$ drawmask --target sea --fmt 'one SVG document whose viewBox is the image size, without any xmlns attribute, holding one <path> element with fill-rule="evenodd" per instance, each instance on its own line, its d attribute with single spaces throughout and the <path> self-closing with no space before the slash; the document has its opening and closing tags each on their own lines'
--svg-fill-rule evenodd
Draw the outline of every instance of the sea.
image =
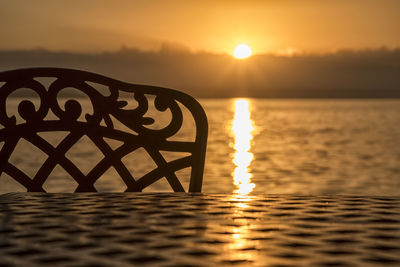
<svg viewBox="0 0 400 267">
<path fill-rule="evenodd" d="M 227 98 L 223 99 L 198 99 L 208 116 L 209 130 L 202 193 L 277 194 L 320 195 L 332 194 L 374 196 L 400 196 L 400 100 L 396 99 L 266 99 L 244 98 Z M 23 171 L 32 178 L 47 156 L 27 141 L 22 139 L 8 161 Z M 88 138 L 83 138 L 78 146 L 71 148 L 66 155 L 74 158 L 75 162 L 87 173 L 103 156 Z M 50 192 L 73 192 L 77 184 L 58 164 L 43 188 Z M 124 191 L 124 185 L 115 170 L 111 169 L 95 184 L 98 191 Z M 136 154 L 139 164 L 130 163 L 134 159 L 125 159 L 128 169 L 139 177 L 154 168 L 154 164 L 143 149 Z M 0 193 L 26 190 L 4 173 L 0 177 Z M 171 191 L 170 187 L 164 178 L 155 186 L 144 191 Z M 194 127 L 189 127 L 180 137 L 194 136 Z M 16 98 L 9 101 L 8 107 L 16 109 L 20 99 Z M 189 170 L 182 170 L 184 184 L 188 182 Z M 58 137 L 50 136 L 54 143 Z"/>
</svg>

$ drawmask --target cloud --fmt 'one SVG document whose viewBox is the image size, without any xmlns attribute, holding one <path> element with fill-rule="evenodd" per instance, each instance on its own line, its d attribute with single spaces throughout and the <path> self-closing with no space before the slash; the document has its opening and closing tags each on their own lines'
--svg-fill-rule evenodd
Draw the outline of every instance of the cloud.
<svg viewBox="0 0 400 267">
<path fill-rule="evenodd" d="M 249 59 L 240 61 L 233 59 L 230 55 L 201 52 L 191 52 L 187 47 L 171 43 L 165 43 L 159 51 L 143 51 L 136 49 L 124 48 L 119 51 L 93 54 L 83 53 L 53 52 L 42 49 L 38 50 L 32 50 L 0 51 L 0 70 L 31 67 L 58 67 L 82 69 L 98 73 L 132 83 L 149 84 L 179 89 L 197 97 L 400 97 L 400 49 L 390 50 L 386 49 L 351 51 L 344 50 L 329 54 L 299 54 L 289 57 L 269 54 L 253 56 Z"/>
<path fill-rule="evenodd" d="M 161 45 L 160 49 L 160 53 L 190 53 L 191 51 L 190 47 L 176 42 L 163 42 Z"/>
</svg>

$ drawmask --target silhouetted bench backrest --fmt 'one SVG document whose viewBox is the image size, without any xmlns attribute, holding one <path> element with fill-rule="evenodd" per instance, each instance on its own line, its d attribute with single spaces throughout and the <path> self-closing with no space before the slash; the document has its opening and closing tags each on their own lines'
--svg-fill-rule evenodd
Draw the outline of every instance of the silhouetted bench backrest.
<svg viewBox="0 0 400 267">
<path fill-rule="evenodd" d="M 199 103 L 189 95 L 171 89 L 127 83 L 96 74 L 77 70 L 53 68 L 34 68 L 0 72 L 0 175 L 4 173 L 16 180 L 31 192 L 45 192 L 43 185 L 57 165 L 61 166 L 77 183 L 76 192 L 90 192 L 97 191 L 95 183 L 108 169 L 113 168 L 126 185 L 126 191 L 140 191 L 161 179 L 166 179 L 175 192 L 185 191 L 176 174 L 181 169 L 190 168 L 190 177 L 189 192 L 201 192 L 208 127 L 206 115 Z M 32 178 L 9 161 L 20 139 L 30 143 L 46 154 L 46 158 Z M 83 136 L 98 147 L 101 159 L 85 174 L 66 154 Z M 155 168 L 139 177 L 135 177 L 122 159 L 138 149 L 146 152 L 150 160 L 154 161 Z M 7 109 L 10 96 L 22 88 L 36 95 L 36 102 L 29 98 L 18 97 L 17 111 L 13 114 Z M 193 138 L 187 141 L 173 139 L 179 133 L 184 121 L 184 114 L 191 114 Z M 47 132 L 67 132 L 66 136 L 55 146 L 40 135 Z M 149 105 L 153 105 L 156 112 L 169 114 L 168 120 L 161 123 L 157 123 L 157 118 L 148 116 Z M 85 112 L 79 97 L 68 92 L 71 88 L 90 100 L 91 112 Z M 164 152 L 180 152 L 183 156 L 170 160 L 164 156 Z M 119 141 L 120 145 L 112 146 L 107 140 Z M 60 96 L 64 89 L 70 97 L 65 98 Z"/>
</svg>

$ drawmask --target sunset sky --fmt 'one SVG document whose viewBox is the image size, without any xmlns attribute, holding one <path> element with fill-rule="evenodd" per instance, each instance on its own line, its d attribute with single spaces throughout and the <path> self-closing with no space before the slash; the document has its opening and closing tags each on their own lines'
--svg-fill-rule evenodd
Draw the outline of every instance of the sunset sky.
<svg viewBox="0 0 400 267">
<path fill-rule="evenodd" d="M 119 50 L 122 46 L 147 50 L 158 50 L 164 42 L 173 44 L 179 49 L 187 49 L 191 51 L 205 51 L 213 53 L 231 53 L 237 43 L 246 43 L 250 45 L 254 53 L 284 53 L 288 51 L 314 53 L 331 52 L 340 49 L 353 49 L 378 48 L 384 46 L 389 48 L 400 47 L 400 0 L 338 0 L 332 1 L 310 0 L 301 1 L 291 0 L 242 1 L 234 0 L 208 1 L 210 0 L 178 1 L 150 0 L 144 1 L 112 0 L 71 0 L 67 1 L 51 0 L 0 0 L 0 49 L 30 49 L 39 47 L 54 50 L 89 52 L 114 51 Z"/>
</svg>

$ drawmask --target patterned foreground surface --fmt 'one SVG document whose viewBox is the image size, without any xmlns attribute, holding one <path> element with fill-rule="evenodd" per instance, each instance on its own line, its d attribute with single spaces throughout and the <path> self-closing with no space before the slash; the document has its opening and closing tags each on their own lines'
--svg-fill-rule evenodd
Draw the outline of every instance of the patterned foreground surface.
<svg viewBox="0 0 400 267">
<path fill-rule="evenodd" d="M 364 266 L 400 265 L 400 197 L 317 196 L 265 195 L 199 194 L 163 193 L 159 194 L 135 193 L 45 194 L 13 193 L 0 196 L 0 266 L 22 265 L 82 266 L 122 266 L 126 265 L 161 266 L 212 266 L 219 265 L 242 266 Z"/>
</svg>

